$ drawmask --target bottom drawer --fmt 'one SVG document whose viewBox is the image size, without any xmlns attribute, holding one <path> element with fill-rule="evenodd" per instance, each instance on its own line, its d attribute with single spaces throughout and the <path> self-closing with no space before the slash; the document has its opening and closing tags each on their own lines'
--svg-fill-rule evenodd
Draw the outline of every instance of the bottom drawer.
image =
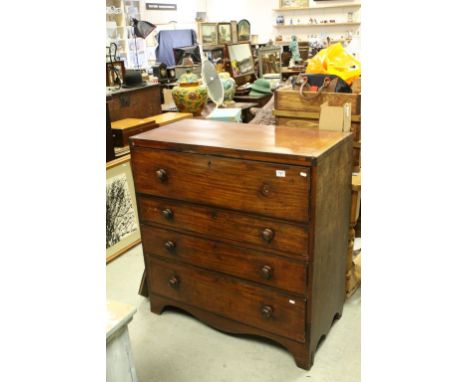
<svg viewBox="0 0 468 382">
<path fill-rule="evenodd" d="M 201 308 L 227 318 L 247 324 L 269 332 L 301 342 L 305 342 L 305 299 L 297 298 L 292 298 L 284 294 L 243 282 L 234 278 L 219 275 L 213 272 L 199 270 L 176 263 L 163 261 L 147 256 L 149 288 L 151 292 Z"/>
</svg>

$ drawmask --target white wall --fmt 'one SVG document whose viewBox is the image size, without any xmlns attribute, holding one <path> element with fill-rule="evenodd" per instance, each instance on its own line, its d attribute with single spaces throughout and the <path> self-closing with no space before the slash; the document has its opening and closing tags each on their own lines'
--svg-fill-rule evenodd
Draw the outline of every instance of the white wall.
<svg viewBox="0 0 468 382">
<path fill-rule="evenodd" d="M 272 27 L 276 16 L 272 9 L 278 7 L 278 0 L 231 0 L 227 1 L 211 0 L 206 0 L 207 6 L 207 13 L 208 21 L 217 22 L 246 19 L 251 23 L 251 34 L 255 34 L 259 36 L 259 42 L 267 42 L 270 38 L 274 38 L 275 35 Z"/>
<path fill-rule="evenodd" d="M 159 3 L 177 4 L 177 11 L 146 10 L 145 2 L 157 2 L 154 0 L 147 1 L 140 1 L 141 16 L 143 20 L 151 22 L 157 26 L 157 30 L 162 30 L 175 28 L 173 25 L 164 25 L 172 21 L 177 21 L 176 28 L 179 29 L 194 29 L 196 32 L 196 24 L 195 20 L 196 12 L 203 12 L 206 8 L 206 0 L 181 0 L 157 1 Z"/>
<path fill-rule="evenodd" d="M 321 28 L 285 28 L 277 29 L 273 27 L 276 23 L 276 17 L 283 14 L 286 23 L 289 23 L 289 19 L 293 18 L 296 24 L 299 17 L 302 23 L 307 23 L 310 16 L 319 19 L 322 17 L 326 19 L 335 19 L 336 22 L 343 21 L 347 21 L 347 12 L 351 11 L 355 12 L 355 20 L 358 21 L 360 16 L 357 8 L 347 8 L 325 9 L 310 11 L 291 11 L 285 12 L 273 11 L 273 9 L 279 7 L 279 0 L 235 0 L 231 2 L 215 0 L 206 0 L 208 16 L 208 21 L 225 21 L 247 19 L 251 24 L 251 33 L 259 35 L 259 42 L 266 42 L 270 39 L 275 39 L 276 35 L 281 34 L 285 40 L 289 40 L 291 35 L 295 34 L 300 38 L 305 39 L 312 34 L 325 36 L 330 35 L 336 36 L 345 35 L 347 30 L 355 31 L 359 28 L 349 27 L 331 27 L 329 26 Z M 360 3 L 360 0 L 342 0 L 335 3 Z M 310 7 L 314 7 L 317 3 L 312 0 L 310 0 Z M 321 2 L 319 4 L 327 4 Z"/>
<path fill-rule="evenodd" d="M 195 19 L 196 12 L 207 12 L 207 21 L 214 22 L 227 22 L 235 20 L 247 19 L 251 25 L 251 33 L 259 36 L 259 42 L 266 42 L 270 39 L 275 40 L 276 35 L 282 35 L 284 41 L 289 41 L 293 34 L 297 35 L 299 40 L 308 40 L 311 36 L 325 38 L 329 36 L 333 39 L 338 39 L 345 36 L 349 30 L 355 35 L 360 32 L 360 27 L 351 27 L 329 26 L 321 28 L 274 28 L 277 16 L 281 14 L 285 17 L 285 23 L 289 23 L 289 18 L 293 18 L 296 24 L 299 17 L 303 23 L 307 23 L 309 16 L 316 18 L 334 19 L 338 22 L 347 20 L 347 11 L 355 11 L 355 21 L 360 21 L 360 13 L 358 8 L 341 8 L 312 11 L 300 11 L 278 12 L 272 10 L 279 7 L 279 0 L 166 0 L 157 2 L 176 3 L 178 7 L 177 11 L 145 11 L 145 0 L 141 0 L 141 15 L 143 20 L 149 21 L 157 25 L 157 30 L 170 29 L 175 26 L 165 24 L 171 21 L 177 21 L 176 27 L 179 29 L 186 28 L 197 30 Z M 359 58 L 360 42 L 360 37 L 355 37 L 350 49 Z M 360 3 L 362 0 L 341 0 L 336 3 Z M 309 0 L 311 8 L 317 4 L 326 4 L 322 2 L 317 3 L 312 0 Z M 156 0 L 147 0 L 151 2 Z"/>
</svg>

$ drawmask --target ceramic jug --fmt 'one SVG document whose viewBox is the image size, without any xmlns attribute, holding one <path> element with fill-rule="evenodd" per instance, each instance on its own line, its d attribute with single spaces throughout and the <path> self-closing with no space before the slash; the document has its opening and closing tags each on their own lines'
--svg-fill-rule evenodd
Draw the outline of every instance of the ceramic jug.
<svg viewBox="0 0 468 382">
<path fill-rule="evenodd" d="M 207 100 L 207 90 L 205 84 L 204 86 L 198 76 L 190 71 L 188 71 L 181 75 L 178 82 L 178 85 L 173 88 L 172 93 L 175 104 L 180 112 L 190 112 L 197 116 L 200 115 L 203 108 Z"/>
<path fill-rule="evenodd" d="M 224 101 L 229 101 L 233 100 L 234 94 L 235 94 L 236 84 L 235 80 L 232 78 L 228 72 L 222 72 L 218 74 L 220 78 L 224 88 Z"/>
</svg>

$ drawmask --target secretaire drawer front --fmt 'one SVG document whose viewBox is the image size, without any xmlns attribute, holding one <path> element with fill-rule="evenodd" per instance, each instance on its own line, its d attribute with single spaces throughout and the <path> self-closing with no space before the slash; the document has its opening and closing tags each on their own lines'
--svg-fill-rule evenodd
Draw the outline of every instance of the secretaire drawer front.
<svg viewBox="0 0 468 382">
<path fill-rule="evenodd" d="M 150 292 L 192 305 L 240 322 L 298 341 L 305 342 L 305 299 L 294 298 L 262 287 L 257 287 L 251 284 L 229 277 L 210 272 L 187 267 L 180 264 L 158 260 L 151 257 L 147 257 Z"/>
<path fill-rule="evenodd" d="M 309 216 L 308 197 L 310 181 L 310 169 L 306 167 L 295 166 L 218 157 L 214 156 L 141 148 L 137 148 L 132 151 L 132 162 L 136 192 L 208 204 L 215 206 L 250 212 L 295 221 L 308 221 Z"/>
<path fill-rule="evenodd" d="M 155 255 L 171 259 L 175 259 L 192 264 L 196 266 L 228 274 L 304 295 L 306 286 L 306 265 L 297 261 L 256 251 L 176 232 L 169 230 L 142 225 L 141 233 L 144 251 L 145 255 Z"/>
<path fill-rule="evenodd" d="M 260 218 L 231 211 L 152 197 L 141 196 L 138 197 L 140 221 L 161 224 L 171 228 L 188 231 L 221 240 L 237 241 L 241 244 L 248 244 L 257 246 L 262 250 L 271 250 L 307 257 L 308 241 L 308 234 L 307 227 L 297 224 L 292 224 L 265 218 Z"/>
</svg>

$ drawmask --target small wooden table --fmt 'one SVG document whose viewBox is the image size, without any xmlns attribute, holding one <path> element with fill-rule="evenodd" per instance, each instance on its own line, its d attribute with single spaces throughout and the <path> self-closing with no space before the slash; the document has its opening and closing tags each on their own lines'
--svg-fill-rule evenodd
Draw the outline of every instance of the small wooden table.
<svg viewBox="0 0 468 382">
<path fill-rule="evenodd" d="M 238 96 L 234 96 L 233 100 L 239 103 L 255 103 L 255 106 L 259 108 L 263 107 L 270 100 L 273 95 L 274 94 L 269 94 L 262 97 L 255 97 L 247 95 Z"/>
<path fill-rule="evenodd" d="M 108 300 L 107 305 L 107 317 L 106 340 L 106 382 L 136 382 L 138 381 L 134 366 L 127 326 L 136 312 L 136 308 L 130 305 Z"/>
</svg>

